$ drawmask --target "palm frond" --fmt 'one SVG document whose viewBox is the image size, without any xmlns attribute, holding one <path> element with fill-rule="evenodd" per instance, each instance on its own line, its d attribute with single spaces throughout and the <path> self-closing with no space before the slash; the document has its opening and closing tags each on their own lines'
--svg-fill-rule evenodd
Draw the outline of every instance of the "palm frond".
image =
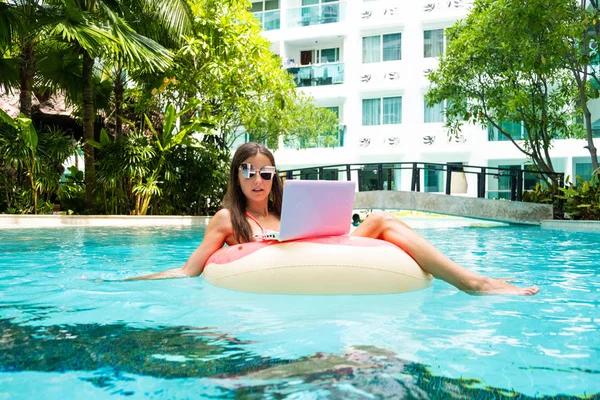
<svg viewBox="0 0 600 400">
<path fill-rule="evenodd" d="M 12 88 L 17 88 L 19 85 L 18 60 L 15 58 L 3 58 L 0 53 L 0 84 L 4 89 L 6 93 L 10 92 Z"/>
<path fill-rule="evenodd" d="M 56 17 L 56 23 L 49 28 L 48 35 L 58 37 L 65 41 L 69 42 L 76 43 L 92 55 L 95 56 L 108 47 L 116 45 L 116 41 L 107 29 L 103 26 L 95 21 L 92 14 L 86 12 L 76 7 L 72 7 L 67 3 L 60 15 Z"/>
<path fill-rule="evenodd" d="M 123 18 L 119 16 L 103 3 L 101 6 L 102 10 L 110 24 L 110 30 L 117 44 L 114 49 L 116 58 L 118 58 L 127 65 L 132 65 L 138 68 L 147 69 L 152 71 L 163 70 L 169 67 L 172 59 L 171 52 L 153 40 L 141 35 L 132 29 Z"/>
<path fill-rule="evenodd" d="M 77 49 L 73 44 L 67 43 L 59 43 L 43 42 L 38 45 L 36 56 L 37 73 L 34 84 L 37 92 L 55 93 L 59 91 L 64 91 L 68 93 L 76 93 L 81 92 L 81 80 L 82 62 Z"/>
<path fill-rule="evenodd" d="M 23 30 L 23 20 L 19 17 L 20 11 L 12 4 L 7 4 L 4 0 L 0 0 L 0 48 L 10 46 L 13 42 L 16 33 Z"/>
<path fill-rule="evenodd" d="M 145 10 L 157 16 L 162 26 L 165 26 L 168 30 L 174 34 L 178 41 L 180 37 L 191 33 L 193 17 L 187 2 L 184 0 L 140 0 L 143 2 Z"/>
</svg>

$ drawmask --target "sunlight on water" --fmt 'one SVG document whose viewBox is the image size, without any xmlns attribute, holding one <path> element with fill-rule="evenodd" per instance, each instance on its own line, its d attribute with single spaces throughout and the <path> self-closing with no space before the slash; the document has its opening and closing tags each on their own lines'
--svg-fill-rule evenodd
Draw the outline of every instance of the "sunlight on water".
<svg viewBox="0 0 600 400">
<path fill-rule="evenodd" d="M 117 279 L 181 266 L 203 238 L 202 228 L 86 228 L 0 231 L 0 342 L 0 398 L 64 398 L 64 393 L 74 393 L 70 398 L 135 397 L 180 397 L 317 398 L 423 397 L 442 398 L 458 393 L 467 398 L 497 398 L 519 394 L 524 396 L 590 395 L 600 392 L 599 288 L 600 234 L 543 230 L 537 227 L 485 226 L 438 219 L 433 224 L 415 220 L 415 228 L 457 262 L 485 275 L 513 278 L 518 285 L 537 284 L 543 291 L 531 298 L 467 296 L 438 279 L 430 289 L 408 294 L 369 296 L 291 296 L 239 293 L 211 286 L 199 278 L 158 281 L 122 282 Z"/>
</svg>

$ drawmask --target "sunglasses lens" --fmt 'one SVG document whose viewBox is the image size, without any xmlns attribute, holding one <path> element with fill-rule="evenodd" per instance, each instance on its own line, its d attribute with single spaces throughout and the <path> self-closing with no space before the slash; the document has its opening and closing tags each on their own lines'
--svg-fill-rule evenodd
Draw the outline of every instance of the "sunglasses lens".
<svg viewBox="0 0 600 400">
<path fill-rule="evenodd" d="M 256 173 L 256 171 L 255 167 L 251 164 L 243 163 L 240 167 L 242 174 L 243 177 L 248 179 L 254 177 Z"/>
<path fill-rule="evenodd" d="M 277 172 L 276 171 L 275 167 L 271 166 L 264 166 L 260 171 L 261 178 L 264 180 L 271 180 L 275 174 Z"/>
<path fill-rule="evenodd" d="M 263 180 L 271 180 L 273 178 L 274 174 L 274 172 L 260 172 L 260 175 Z"/>
</svg>

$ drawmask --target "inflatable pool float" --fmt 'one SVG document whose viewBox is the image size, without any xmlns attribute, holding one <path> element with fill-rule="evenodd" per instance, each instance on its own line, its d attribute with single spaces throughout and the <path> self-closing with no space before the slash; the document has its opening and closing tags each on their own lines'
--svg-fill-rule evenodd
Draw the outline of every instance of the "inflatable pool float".
<svg viewBox="0 0 600 400">
<path fill-rule="evenodd" d="M 329 237 L 305 239 L 279 243 L 278 241 L 254 242 L 225 247 L 214 253 L 208 260 L 203 273 L 205 280 L 214 285 L 243 292 L 285 294 L 385 294 L 415 291 L 431 286 L 433 277 L 423 271 L 413 259 L 398 247 L 385 241 L 369 238 L 348 236 Z"/>
</svg>

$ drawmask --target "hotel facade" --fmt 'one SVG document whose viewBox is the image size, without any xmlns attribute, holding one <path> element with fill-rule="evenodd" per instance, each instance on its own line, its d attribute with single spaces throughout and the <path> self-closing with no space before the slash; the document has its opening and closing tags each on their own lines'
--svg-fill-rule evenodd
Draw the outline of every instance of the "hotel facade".
<svg viewBox="0 0 600 400">
<path fill-rule="evenodd" d="M 337 114 L 341 123 L 339 131 L 333 134 L 336 145 L 332 147 L 316 147 L 299 150 L 296 145 L 281 145 L 275 154 L 280 170 L 343 164 L 365 164 L 359 178 L 363 186 L 376 181 L 378 170 L 369 163 L 385 163 L 389 166 L 413 162 L 432 164 L 421 175 L 421 191 L 444 192 L 445 173 L 434 164 L 452 164 L 455 171 L 460 171 L 462 165 L 509 168 L 521 168 L 529 164 L 523 154 L 510 142 L 497 132 L 466 124 L 458 137 L 449 136 L 444 124 L 443 104 L 431 107 L 423 100 L 429 85 L 427 74 L 436 68 L 446 46 L 444 30 L 466 15 L 471 5 L 471 0 L 349 0 L 345 1 L 323 0 L 252 0 L 252 11 L 262 24 L 265 37 L 271 41 L 273 51 L 281 57 L 285 66 L 293 76 L 299 90 L 313 97 L 318 106 L 328 108 Z M 586 178 L 591 176 L 591 163 L 585 140 L 555 140 L 551 154 L 556 171 L 572 177 L 577 174 Z M 507 198 L 510 184 L 506 178 L 491 175 L 486 178 L 486 198 Z M 477 177 L 474 173 L 453 177 L 453 192 L 471 196 L 477 196 Z M 396 169 L 386 182 L 389 189 L 410 190 L 412 171 Z M 600 128 L 600 102 L 591 105 L 593 118 Z M 535 186 L 535 179 L 525 179 L 524 190 Z M 521 136 L 519 124 L 512 128 L 514 138 Z M 600 148 L 600 129 L 594 143 Z"/>
</svg>

